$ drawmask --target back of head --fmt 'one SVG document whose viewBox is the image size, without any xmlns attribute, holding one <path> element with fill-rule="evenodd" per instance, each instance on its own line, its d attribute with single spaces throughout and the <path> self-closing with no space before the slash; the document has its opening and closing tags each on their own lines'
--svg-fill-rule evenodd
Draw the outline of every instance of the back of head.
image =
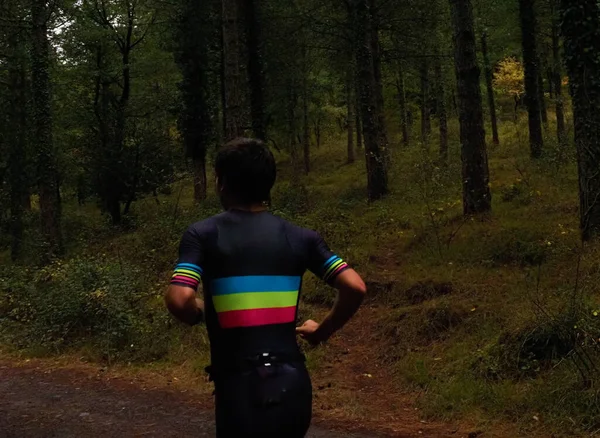
<svg viewBox="0 0 600 438">
<path fill-rule="evenodd" d="M 276 166 L 274 156 L 263 142 L 257 139 L 239 138 L 228 143 L 218 152 L 215 163 L 215 170 L 220 186 L 227 196 L 233 198 L 236 202 L 248 205 L 270 201 L 270 192 L 275 182 L 276 176 Z"/>
</svg>

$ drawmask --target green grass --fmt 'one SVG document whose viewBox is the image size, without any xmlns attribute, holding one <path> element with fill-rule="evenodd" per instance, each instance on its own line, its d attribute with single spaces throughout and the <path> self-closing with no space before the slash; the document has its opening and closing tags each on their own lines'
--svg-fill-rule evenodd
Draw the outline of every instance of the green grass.
<svg viewBox="0 0 600 438">
<path fill-rule="evenodd" d="M 535 163 L 529 159 L 525 121 L 502 124 L 501 146 L 489 148 L 493 213 L 479 218 L 462 218 L 458 126 L 451 124 L 451 159 L 446 167 L 437 162 L 435 139 L 428 152 L 418 143 L 406 148 L 394 145 L 389 179 L 390 195 L 374 205 L 366 202 L 366 172 L 363 159 L 349 165 L 344 162 L 345 139 L 334 137 L 313 153 L 313 170 L 308 176 L 292 180 L 289 158 L 279 153 L 280 177 L 273 194 L 274 212 L 301 225 L 318 229 L 329 244 L 367 279 L 372 293 L 372 304 L 382 306 L 381 319 L 372 323 L 373 339 L 381 349 L 381 359 L 393 369 L 399 384 L 423 391 L 422 407 L 430 417 L 448 419 L 465 417 L 518 423 L 524 433 L 540 425 L 560 436 L 590 433 L 600 428 L 600 379 L 593 366 L 600 366 L 599 342 L 600 326 L 592 312 L 600 307 L 597 285 L 600 279 L 600 245 L 593 243 L 582 252 L 578 231 L 577 175 L 572 146 L 560 152 L 549 127 L 546 156 Z M 164 313 L 160 299 L 175 260 L 179 238 L 187 225 L 219 211 L 219 204 L 213 193 L 203 206 L 193 205 L 191 180 L 184 179 L 174 184 L 170 194 L 135 202 L 126 229 L 114 229 L 92 204 L 77 208 L 74 199 L 66 199 L 64 224 L 68 241 L 66 260 L 98 259 L 99 278 L 96 286 L 107 292 L 94 302 L 100 310 L 126 302 L 122 332 L 113 335 L 94 326 L 73 339 L 63 334 L 47 341 L 51 352 L 83 350 L 93 359 L 152 361 L 179 364 L 190 358 L 199 364 L 207 359 L 207 339 L 204 330 L 190 332 L 158 315 Z M 23 317 L 18 321 L 4 319 L 0 336 L 22 348 L 40 348 L 30 337 L 45 331 L 43 326 L 14 335 L 24 326 L 35 326 L 35 311 L 16 304 L 18 290 L 31 284 L 18 279 L 22 268 L 7 268 L 2 272 L 5 309 Z M 588 355 L 588 371 L 580 372 L 582 364 L 567 354 L 538 357 L 523 345 L 543 345 L 557 333 L 577 336 L 578 355 Z M 333 302 L 333 292 L 312 278 L 306 278 L 304 317 Z M 46 268 L 50 279 L 36 274 L 35 286 L 40 296 L 61 286 L 58 263 Z M 132 304 L 111 282 L 124 282 L 141 301 Z M 95 291 L 72 282 L 64 291 L 80 294 L 82 300 Z M 316 369 L 326 354 L 323 349 L 309 352 L 309 366 Z M 131 345 L 131 332 L 141 347 L 124 352 L 122 345 Z M 133 277 L 120 271 L 136 268 Z M 0 257 L 9 266 L 6 251 Z M 36 248 L 31 237 L 28 248 Z"/>
</svg>

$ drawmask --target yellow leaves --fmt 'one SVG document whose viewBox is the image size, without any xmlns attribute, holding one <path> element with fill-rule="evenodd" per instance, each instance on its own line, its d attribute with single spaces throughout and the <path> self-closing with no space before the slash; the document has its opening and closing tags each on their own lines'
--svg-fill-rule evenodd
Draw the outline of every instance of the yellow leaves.
<svg viewBox="0 0 600 438">
<path fill-rule="evenodd" d="M 494 76 L 494 86 L 500 93 L 514 97 L 519 99 L 524 93 L 524 71 L 523 66 L 515 57 L 509 57 L 499 62 L 497 71 Z"/>
</svg>

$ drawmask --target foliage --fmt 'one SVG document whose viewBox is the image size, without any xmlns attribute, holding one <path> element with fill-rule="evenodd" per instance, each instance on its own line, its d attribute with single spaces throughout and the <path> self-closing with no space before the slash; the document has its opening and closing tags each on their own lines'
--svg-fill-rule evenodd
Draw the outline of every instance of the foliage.
<svg viewBox="0 0 600 438">
<path fill-rule="evenodd" d="M 512 97 L 516 100 L 519 100 L 523 96 L 525 91 L 524 86 L 524 72 L 523 65 L 515 57 L 509 57 L 500 61 L 494 74 L 494 86 L 499 93 Z"/>
</svg>

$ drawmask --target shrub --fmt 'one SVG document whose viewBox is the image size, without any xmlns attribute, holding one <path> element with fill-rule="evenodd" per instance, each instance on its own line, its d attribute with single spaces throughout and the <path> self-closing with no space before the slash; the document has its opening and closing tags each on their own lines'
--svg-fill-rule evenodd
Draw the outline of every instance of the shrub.
<svg viewBox="0 0 600 438">
<path fill-rule="evenodd" d="M 3 272 L 0 287 L 0 323 L 5 337 L 20 347 L 42 346 L 58 352 L 70 347 L 89 346 L 105 359 L 120 357 L 132 359 L 156 358 L 167 353 L 169 343 L 164 334 L 170 324 L 170 319 L 161 304 L 160 309 L 155 305 L 160 292 L 147 283 L 145 273 L 135 266 L 117 261 L 90 257 L 73 259 L 65 262 L 58 261 L 38 271 L 10 268 Z"/>
</svg>

